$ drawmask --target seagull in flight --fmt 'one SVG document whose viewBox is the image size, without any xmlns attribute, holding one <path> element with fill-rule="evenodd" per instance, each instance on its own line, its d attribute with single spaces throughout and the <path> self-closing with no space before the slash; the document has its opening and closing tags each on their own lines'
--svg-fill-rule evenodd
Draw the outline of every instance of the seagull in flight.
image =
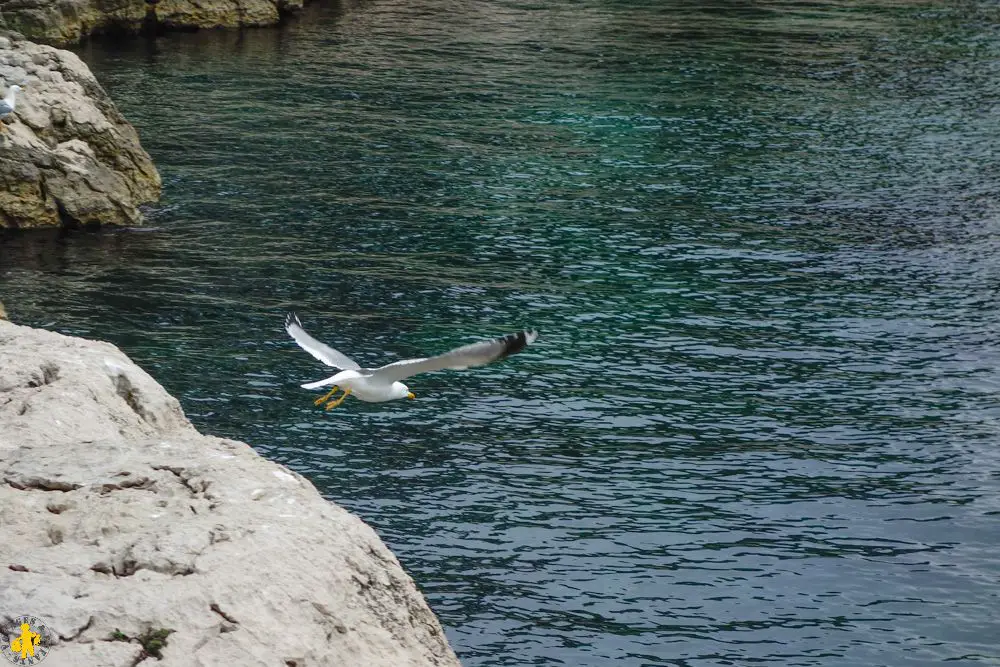
<svg viewBox="0 0 1000 667">
<path fill-rule="evenodd" d="M 325 410 L 339 406 L 351 394 L 364 402 L 383 402 L 405 398 L 414 399 L 414 395 L 401 380 L 420 373 L 449 369 L 457 370 L 486 365 L 522 351 L 537 339 L 537 331 L 526 330 L 500 337 L 459 347 L 436 356 L 401 360 L 374 369 L 364 368 L 343 354 L 317 340 L 307 333 L 295 313 L 288 313 L 285 322 L 286 330 L 299 346 L 326 365 L 342 370 L 336 374 L 322 380 L 301 385 L 305 390 L 334 385 L 328 393 L 314 402 L 317 406 L 327 401 Z M 336 400 L 329 400 L 340 388 L 344 393 Z"/>
</svg>

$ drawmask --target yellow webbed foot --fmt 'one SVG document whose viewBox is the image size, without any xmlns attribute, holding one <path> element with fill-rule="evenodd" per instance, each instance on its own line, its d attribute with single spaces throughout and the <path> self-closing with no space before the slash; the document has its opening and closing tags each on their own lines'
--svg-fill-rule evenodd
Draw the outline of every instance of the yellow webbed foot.
<svg viewBox="0 0 1000 667">
<path fill-rule="evenodd" d="M 337 399 L 328 403 L 325 407 L 326 410 L 329 410 L 340 405 L 352 391 L 350 389 L 346 389 L 342 395 Z"/>
<path fill-rule="evenodd" d="M 335 393 L 339 390 L 339 387 L 335 385 L 327 394 L 315 400 L 313 404 L 317 406 L 326 401 Z"/>
</svg>

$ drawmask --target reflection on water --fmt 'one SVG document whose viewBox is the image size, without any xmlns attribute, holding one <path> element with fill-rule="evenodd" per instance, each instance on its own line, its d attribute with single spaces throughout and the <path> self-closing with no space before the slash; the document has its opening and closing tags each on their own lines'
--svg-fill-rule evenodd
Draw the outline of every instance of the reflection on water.
<svg viewBox="0 0 1000 667">
<path fill-rule="evenodd" d="M 149 216 L 150 231 L 8 235 L 0 239 L 0 295 L 16 320 L 116 342 L 176 394 L 202 431 L 239 438 L 310 477 L 325 494 L 372 522 L 421 585 L 465 664 L 886 665 L 974 664 L 1000 660 L 997 574 L 999 329 L 996 105 L 998 98 L 996 8 L 984 3 L 568 2 L 375 1 L 313 8 L 281 30 L 168 35 L 151 42 L 92 43 L 80 51 L 137 127 L 164 176 L 164 200 Z M 283 312 L 294 307 L 316 334 L 370 365 L 524 327 L 539 327 L 541 340 L 523 355 L 475 372 L 420 376 L 409 383 L 419 400 L 376 405 L 351 401 L 325 414 L 297 384 L 324 374 L 281 330 Z"/>
</svg>

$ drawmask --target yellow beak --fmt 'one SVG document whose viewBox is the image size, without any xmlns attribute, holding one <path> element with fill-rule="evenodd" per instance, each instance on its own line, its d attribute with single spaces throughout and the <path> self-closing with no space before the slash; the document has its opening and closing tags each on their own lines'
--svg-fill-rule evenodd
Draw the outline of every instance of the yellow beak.
<svg viewBox="0 0 1000 667">
<path fill-rule="evenodd" d="M 415 395 L 411 392 L 410 391 L 407 395 L 407 398 L 411 399 L 415 399 Z"/>
</svg>

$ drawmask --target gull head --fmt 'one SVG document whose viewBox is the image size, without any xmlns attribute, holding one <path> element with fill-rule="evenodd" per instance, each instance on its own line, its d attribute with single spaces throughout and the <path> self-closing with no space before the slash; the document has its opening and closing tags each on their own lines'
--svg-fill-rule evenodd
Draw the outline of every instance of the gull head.
<svg viewBox="0 0 1000 667">
<path fill-rule="evenodd" d="M 20 86 L 15 84 L 16 85 L 11 85 L 8 90 L 15 93 L 19 92 L 23 90 Z"/>
<path fill-rule="evenodd" d="M 391 394 L 390 400 L 405 398 L 414 399 L 415 395 L 409 390 L 408 386 L 400 382 L 396 381 L 392 385 L 390 390 Z"/>
</svg>

